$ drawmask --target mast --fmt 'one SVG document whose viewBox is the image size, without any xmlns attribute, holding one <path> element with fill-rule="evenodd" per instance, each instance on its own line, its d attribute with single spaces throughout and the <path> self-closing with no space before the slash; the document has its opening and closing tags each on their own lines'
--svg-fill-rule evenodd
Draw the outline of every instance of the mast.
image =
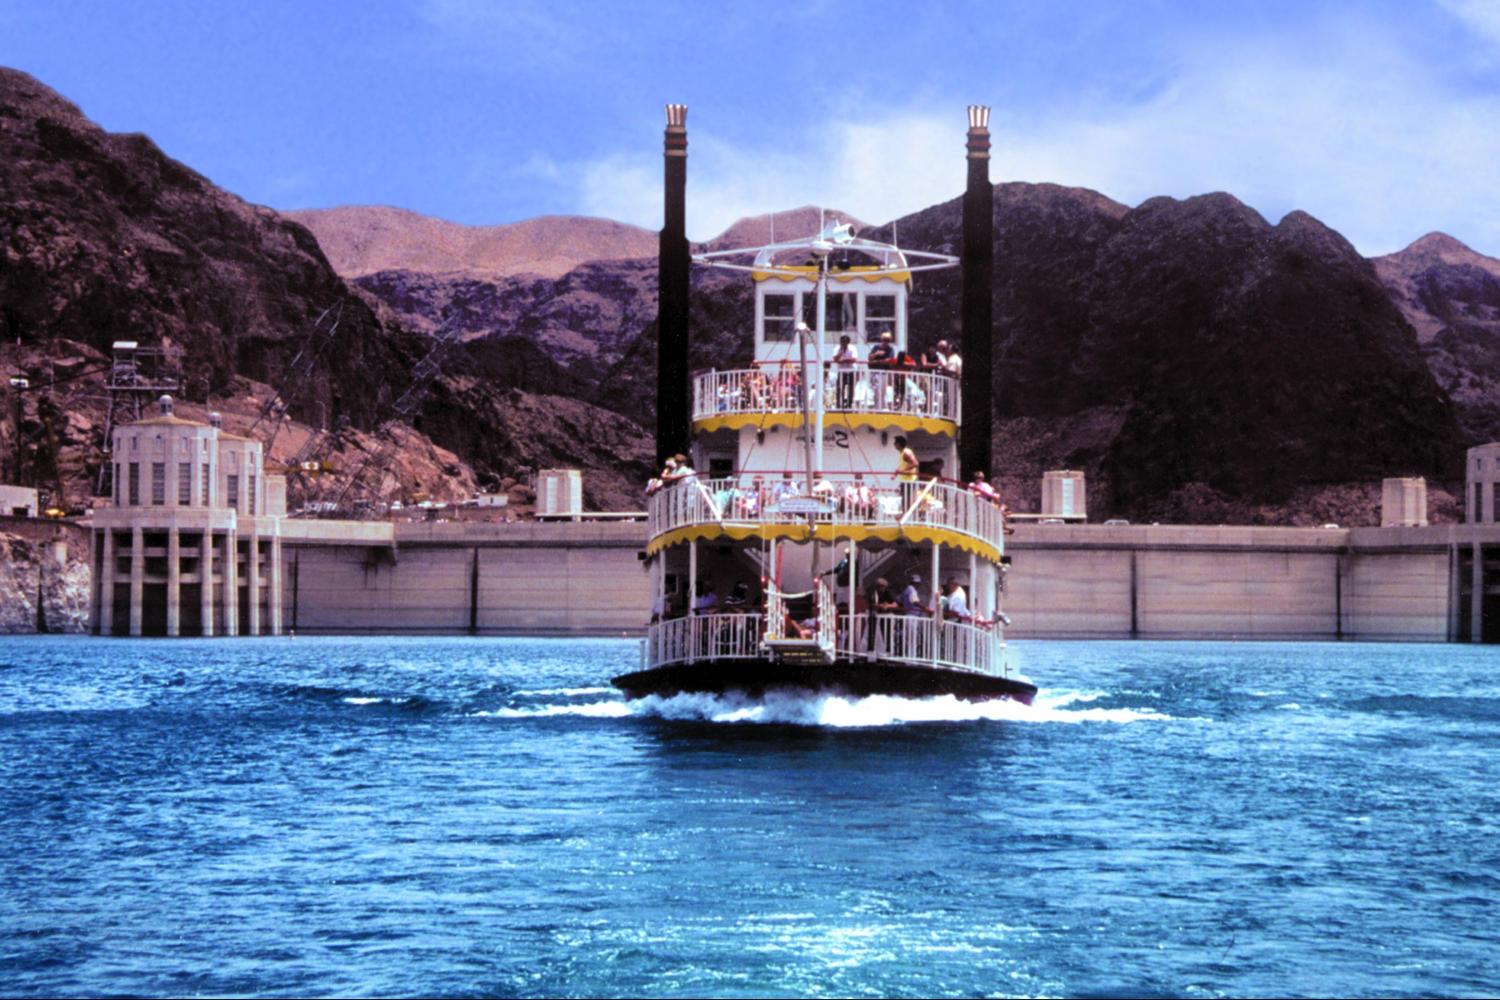
<svg viewBox="0 0 1500 1000">
<path fill-rule="evenodd" d="M 968 109 L 967 159 L 968 171 L 963 210 L 961 337 L 963 424 L 959 432 L 959 456 L 962 476 L 967 480 L 977 471 L 988 471 L 992 452 L 992 396 L 993 374 L 992 348 L 993 218 L 993 190 L 989 178 L 990 140 L 989 125 L 990 107 L 971 104 Z"/>
<path fill-rule="evenodd" d="M 660 233 L 658 284 L 658 386 L 656 446 L 659 458 L 689 451 L 690 443 L 689 304 L 690 251 L 685 232 L 685 202 L 687 143 L 686 127 L 687 105 L 667 104 L 664 140 L 664 226 Z"/>
</svg>

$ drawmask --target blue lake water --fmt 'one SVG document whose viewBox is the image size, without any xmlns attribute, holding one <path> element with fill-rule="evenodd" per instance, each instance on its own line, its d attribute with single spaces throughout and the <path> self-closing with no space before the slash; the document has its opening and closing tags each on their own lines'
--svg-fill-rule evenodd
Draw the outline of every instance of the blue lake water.
<svg viewBox="0 0 1500 1000">
<path fill-rule="evenodd" d="M 1500 991 L 1500 648 L 1307 644 L 1015 643 L 1012 651 L 1043 690 L 1037 706 L 792 698 L 752 705 L 693 698 L 629 708 L 604 684 L 638 662 L 636 643 L 616 640 L 350 639 L 131 641 L 41 637 L 0 640 L 0 994 L 654 995 L 1470 995 Z"/>
</svg>

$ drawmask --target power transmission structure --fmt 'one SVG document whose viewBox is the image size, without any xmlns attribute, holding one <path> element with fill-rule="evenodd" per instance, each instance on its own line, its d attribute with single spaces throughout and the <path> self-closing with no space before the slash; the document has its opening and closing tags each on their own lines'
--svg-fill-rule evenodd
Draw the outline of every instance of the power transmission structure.
<svg viewBox="0 0 1500 1000">
<path fill-rule="evenodd" d="M 376 433 L 382 441 L 377 449 L 366 454 L 345 483 L 333 505 L 339 517 L 373 513 L 374 502 L 356 507 L 359 500 L 379 501 L 378 485 L 398 445 L 392 432 L 396 426 L 413 420 L 441 371 L 443 361 L 460 339 L 461 331 L 455 322 L 450 321 L 435 333 L 428 351 L 413 369 L 411 382 L 404 393 L 392 406 L 392 416 L 383 422 Z"/>
<path fill-rule="evenodd" d="M 263 437 L 265 455 L 269 458 L 275 440 L 283 425 L 289 418 L 289 412 L 304 390 L 321 357 L 333 343 L 342 317 L 343 303 L 341 299 L 318 316 L 297 354 L 293 357 L 271 395 L 262 406 L 248 434 L 253 437 L 260 431 Z M 305 449 L 322 435 L 311 435 L 304 447 Z M 297 464 L 305 459 L 299 458 L 292 464 Z"/>
<path fill-rule="evenodd" d="M 112 454 L 113 431 L 118 425 L 141 420 L 145 405 L 162 394 L 180 393 L 183 385 L 182 365 L 183 349 L 167 344 L 144 348 L 136 341 L 119 340 L 113 343 L 109 377 L 106 386 L 107 404 L 102 457 L 96 484 L 96 496 L 111 496 L 113 467 Z"/>
</svg>

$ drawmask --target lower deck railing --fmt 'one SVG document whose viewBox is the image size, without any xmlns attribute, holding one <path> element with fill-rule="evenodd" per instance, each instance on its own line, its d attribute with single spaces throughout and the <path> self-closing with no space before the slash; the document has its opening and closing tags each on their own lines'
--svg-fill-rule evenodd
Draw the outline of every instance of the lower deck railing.
<svg viewBox="0 0 1500 1000">
<path fill-rule="evenodd" d="M 762 615 L 756 613 L 696 615 L 664 621 L 651 626 L 647 641 L 647 667 L 655 667 L 676 663 L 718 659 L 747 659 L 761 657 Z"/>
<path fill-rule="evenodd" d="M 941 621 L 931 617 L 883 614 L 854 616 L 852 630 L 849 615 L 839 615 L 835 654 L 839 662 L 878 660 L 924 665 L 937 665 L 1000 677 L 1011 676 L 1003 654 L 1004 644 L 992 629 L 963 622 Z M 757 659 L 767 655 L 762 646 L 765 618 L 760 614 L 717 614 L 688 616 L 651 625 L 647 640 L 646 667 L 655 667 L 708 660 Z"/>
<path fill-rule="evenodd" d="M 922 665 L 933 664 L 995 676 L 1009 676 L 1003 655 L 1003 644 L 992 629 L 957 621 L 943 621 L 929 616 L 878 614 L 854 616 L 852 635 L 846 615 L 842 620 L 846 625 L 839 639 L 839 655 L 841 659 L 869 658 Z"/>
</svg>

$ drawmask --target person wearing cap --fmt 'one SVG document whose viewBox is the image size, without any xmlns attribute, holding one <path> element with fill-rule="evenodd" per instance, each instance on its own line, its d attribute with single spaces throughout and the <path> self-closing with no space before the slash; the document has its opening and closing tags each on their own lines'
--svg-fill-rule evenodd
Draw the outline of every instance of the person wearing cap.
<svg viewBox="0 0 1500 1000">
<path fill-rule="evenodd" d="M 910 575 L 908 585 L 902 592 L 898 600 L 901 612 L 908 616 L 925 616 L 928 612 L 921 600 L 919 586 L 922 582 L 920 574 L 914 573 Z"/>
<path fill-rule="evenodd" d="M 866 631 L 870 649 L 874 651 L 874 641 L 879 632 L 876 616 L 899 613 L 901 608 L 885 577 L 878 577 L 869 592 L 867 601 L 869 620 L 869 625 Z"/>
</svg>

